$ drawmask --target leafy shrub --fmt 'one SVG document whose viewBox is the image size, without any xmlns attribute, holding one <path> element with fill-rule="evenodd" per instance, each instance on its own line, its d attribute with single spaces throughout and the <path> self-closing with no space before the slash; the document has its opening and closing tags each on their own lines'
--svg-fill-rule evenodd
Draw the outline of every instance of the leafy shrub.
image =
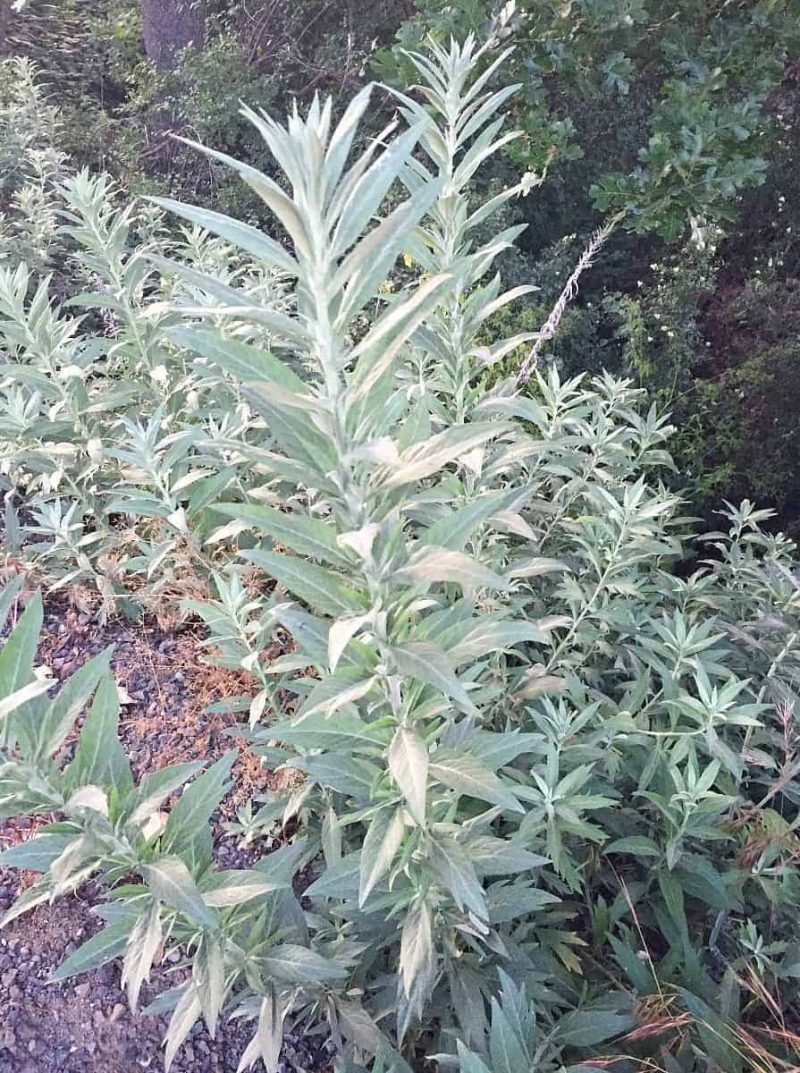
<svg viewBox="0 0 800 1073">
<path fill-rule="evenodd" d="M 113 739 L 116 699 L 101 656 L 50 698 L 33 668 L 40 603 L 30 603 L 0 654 L 0 713 L 5 720 L 0 799 L 5 814 L 60 812 L 64 817 L 0 860 L 42 872 L 11 915 L 100 873 L 109 889 L 105 930 L 70 957 L 64 976 L 123 954 L 125 978 L 134 1003 L 161 940 L 182 946 L 192 976 L 158 1001 L 172 1010 L 168 1060 L 201 1015 L 212 1029 L 224 1009 L 258 1022 L 242 1064 L 277 1070 L 281 1027 L 286 1018 L 328 1022 L 342 1070 L 405 1073 L 431 1060 L 464 1073 L 663 1067 L 671 1073 L 790 1069 L 795 1042 L 782 1011 L 797 1000 L 797 882 L 795 705 L 800 601 L 790 542 L 761 532 L 765 514 L 746 504 L 727 512 L 726 531 L 709 535 L 709 560 L 686 578 L 675 572 L 690 538 L 678 499 L 664 487 L 669 427 L 630 384 L 604 374 L 589 383 L 534 369 L 531 396 L 511 376 L 485 390 L 484 373 L 536 333 L 485 343 L 484 324 L 515 298 L 490 271 L 516 229 L 476 242 L 477 226 L 530 185 L 524 182 L 475 207 L 467 195 L 472 174 L 514 134 L 501 132 L 504 92 L 488 88 L 498 63 L 471 40 L 412 57 L 423 98 L 398 97 L 410 128 L 347 160 L 371 91 L 361 91 L 334 127 L 329 101 L 282 126 L 255 112 L 250 116 L 287 179 L 285 189 L 247 164 L 227 161 L 265 201 L 289 237 L 289 250 L 269 236 L 201 209 L 172 204 L 175 213 L 232 241 L 293 280 L 292 301 L 280 314 L 258 308 L 234 285 L 217 307 L 168 313 L 167 338 L 241 382 L 243 395 L 265 421 L 269 438 L 250 452 L 261 483 L 248 491 L 229 481 L 216 510 L 257 535 L 243 556 L 277 584 L 269 600 L 250 608 L 242 582 L 227 581 L 205 614 L 227 660 L 253 660 L 253 642 L 276 622 L 291 632 L 296 648 L 265 670 L 292 703 L 277 711 L 268 695 L 250 712 L 253 739 L 265 758 L 302 772 L 302 784 L 241 817 L 247 838 L 282 829 L 285 843 L 248 871 L 216 873 L 206 825 L 226 788 L 228 758 L 189 784 L 167 820 L 149 818 L 195 771 L 156 772 L 135 788 Z M 219 286 L 176 261 L 171 272 L 220 298 Z M 73 720 L 94 692 L 74 755 L 64 745 Z M 237 337 L 266 325 L 275 336 L 273 351 Z M 413 277 L 400 289 L 386 285 L 401 253 Z M 399 183 L 404 193 L 372 224 L 387 195 Z"/>
<path fill-rule="evenodd" d="M 268 347 L 270 316 L 285 305 L 280 278 L 194 226 L 175 239 L 165 231 L 160 214 L 132 205 L 123 206 L 108 177 L 80 173 L 67 178 L 49 196 L 54 216 L 60 220 L 56 238 L 68 252 L 72 283 L 86 288 L 58 303 L 48 278 L 36 281 L 25 264 L 0 269 L 0 338 L 6 356 L 0 367 L 0 488 L 5 494 L 8 549 L 29 559 L 44 578 L 58 586 L 80 585 L 99 592 L 108 612 L 118 596 L 137 589 L 152 605 L 182 577 L 211 568 L 202 544 L 219 526 L 207 508 L 229 482 L 248 482 L 248 444 L 261 438 L 260 426 L 230 380 L 166 338 L 165 331 L 178 317 L 165 303 L 212 308 L 233 301 L 262 314 L 263 324 L 237 333 L 242 340 Z M 155 263 L 169 254 L 169 268 L 160 274 Z"/>
</svg>

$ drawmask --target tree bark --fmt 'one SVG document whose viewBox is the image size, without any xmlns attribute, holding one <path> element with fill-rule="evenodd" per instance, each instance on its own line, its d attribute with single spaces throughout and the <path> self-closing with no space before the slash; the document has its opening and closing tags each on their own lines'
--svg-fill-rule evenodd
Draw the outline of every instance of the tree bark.
<svg viewBox="0 0 800 1073">
<path fill-rule="evenodd" d="M 4 54 L 7 50 L 11 18 L 11 0 L 0 0 L 0 55 Z"/>
<path fill-rule="evenodd" d="M 141 0 L 143 42 L 147 56 L 157 69 L 167 71 L 174 70 L 180 51 L 190 47 L 201 49 L 204 43 L 206 13 L 204 0 Z"/>
</svg>

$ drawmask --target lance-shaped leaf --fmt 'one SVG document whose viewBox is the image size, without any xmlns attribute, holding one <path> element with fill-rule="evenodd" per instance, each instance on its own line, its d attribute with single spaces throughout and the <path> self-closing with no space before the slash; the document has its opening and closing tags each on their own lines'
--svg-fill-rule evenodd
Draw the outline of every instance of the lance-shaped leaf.
<svg viewBox="0 0 800 1073">
<path fill-rule="evenodd" d="M 109 924 L 79 947 L 55 969 L 51 977 L 54 982 L 60 982 L 82 973 L 87 972 L 106 964 L 122 954 L 127 946 L 133 924 L 130 919 L 123 919 Z"/>
<path fill-rule="evenodd" d="M 472 557 L 462 552 L 430 545 L 426 545 L 413 552 L 395 576 L 416 584 L 423 583 L 450 582 L 460 585 L 462 589 L 471 590 L 485 588 L 501 590 L 506 587 L 505 579 Z"/>
<path fill-rule="evenodd" d="M 340 711 L 334 720 L 321 713 L 307 716 L 295 722 L 273 725 L 269 727 L 269 737 L 279 742 L 290 744 L 301 750 L 325 749 L 334 750 L 362 750 L 371 752 L 388 744 L 391 733 L 387 724 L 366 723 L 353 711 Z"/>
<path fill-rule="evenodd" d="M 447 647 L 448 654 L 454 665 L 470 662 L 494 651 L 507 649 L 521 643 L 547 644 L 549 640 L 549 633 L 534 624 L 519 621 L 493 620 L 487 616 L 485 619 L 477 620 L 472 628 L 453 645 Z"/>
<path fill-rule="evenodd" d="M 142 877 L 150 888 L 155 898 L 163 902 L 171 908 L 185 915 L 192 921 L 205 927 L 213 928 L 217 925 L 215 915 L 206 905 L 188 869 L 179 857 L 164 857 L 147 864 L 143 864 L 139 866 Z"/>
<path fill-rule="evenodd" d="M 428 903 L 423 901 L 408 912 L 404 921 L 401 939 L 398 997 L 399 1017 L 399 1034 L 401 1041 L 412 1019 L 421 1017 L 435 981 L 437 970 L 437 958 L 433 938 L 432 914 Z"/>
<path fill-rule="evenodd" d="M 296 725 L 304 720 L 317 714 L 328 716 L 361 699 L 369 693 L 376 681 L 375 676 L 365 677 L 360 669 L 344 669 L 333 675 L 327 676 L 315 687 L 298 713 Z"/>
<path fill-rule="evenodd" d="M 132 930 L 126 947 L 121 980 L 122 986 L 126 989 L 131 1009 L 136 1012 L 141 986 L 149 976 L 153 962 L 162 940 L 162 931 L 158 901 L 153 901 L 148 909 L 137 920 Z"/>
<path fill-rule="evenodd" d="M 266 976 L 293 985 L 301 984 L 314 985 L 337 982 L 347 977 L 347 971 L 344 967 L 308 948 L 294 944 L 282 943 L 272 948 L 269 953 L 261 958 L 261 965 Z"/>
<path fill-rule="evenodd" d="M 468 453 L 475 448 L 506 431 L 508 426 L 498 423 L 477 423 L 455 426 L 435 435 L 424 442 L 415 444 L 402 454 L 399 466 L 389 471 L 383 481 L 384 486 L 395 487 L 422 480 L 436 473 L 445 466 Z"/>
<path fill-rule="evenodd" d="M 215 1035 L 218 1018 L 225 998 L 225 967 L 222 946 L 218 936 L 205 933 L 194 956 L 193 976 L 204 1019 L 212 1040 Z"/>
<path fill-rule="evenodd" d="M 408 236 L 427 212 L 437 197 L 442 183 L 431 183 L 414 194 L 399 206 L 363 239 L 354 248 L 342 262 L 332 282 L 333 293 L 344 289 L 337 319 L 337 327 L 345 327 L 377 292 L 388 271 L 394 263 Z"/>
<path fill-rule="evenodd" d="M 457 754 L 442 749 L 434 755 L 429 768 L 429 775 L 444 785 L 453 789 L 459 793 L 495 804 L 503 809 L 524 814 L 524 808 L 498 775 L 483 765 L 476 757 L 469 753 Z"/>
<path fill-rule="evenodd" d="M 92 704 L 84 721 L 73 760 L 64 773 L 67 788 L 73 789 L 82 784 L 95 784 L 106 789 L 114 788 L 121 796 L 127 795 L 133 788 L 130 764 L 118 736 L 119 712 L 119 695 L 113 677 L 109 674 L 101 679 Z"/>
<path fill-rule="evenodd" d="M 220 237 L 225 241 L 244 250 L 263 262 L 291 275 L 298 275 L 299 265 L 280 244 L 258 229 L 219 212 L 182 203 L 169 198 L 151 197 L 150 200 L 168 212 L 172 213 Z"/>
<path fill-rule="evenodd" d="M 245 553 L 244 557 L 264 569 L 288 591 L 318 611 L 333 616 L 347 615 L 366 610 L 366 597 L 345 583 L 344 579 L 325 568 L 296 557 L 260 550 L 253 550 Z"/>
<path fill-rule="evenodd" d="M 371 891 L 388 870 L 402 842 L 405 831 L 405 823 L 402 809 L 388 806 L 381 809 L 373 818 L 365 836 L 361 851 L 359 894 L 359 907 L 363 906 Z"/>
<path fill-rule="evenodd" d="M 165 1073 L 169 1073 L 170 1068 L 178 1051 L 188 1036 L 192 1028 L 202 1013 L 202 1006 L 194 984 L 190 982 L 185 987 L 181 994 L 170 1020 L 165 1037 Z"/>
<path fill-rule="evenodd" d="M 6 698 L 30 683 L 33 677 L 33 667 L 43 619 L 41 595 L 37 593 L 30 601 L 8 637 L 6 637 L 0 650 L 0 697 Z"/>
<path fill-rule="evenodd" d="M 383 201 L 385 196 L 413 151 L 427 123 L 421 122 L 394 139 L 389 146 L 359 178 L 341 209 L 339 221 L 332 237 L 332 249 L 335 256 L 341 256 L 352 244 L 358 240 Z"/>
<path fill-rule="evenodd" d="M 49 704 L 35 731 L 37 758 L 42 759 L 54 752 L 61 746 L 73 727 L 76 720 L 104 675 L 109 674 L 111 649 L 109 648 L 83 665 L 67 682 Z"/>
<path fill-rule="evenodd" d="M 337 530 L 332 524 L 305 514 L 285 512 L 253 502 L 215 504 L 214 509 L 223 515 L 238 519 L 247 525 L 272 537 L 298 554 L 321 560 L 339 568 L 347 569 L 352 565 L 337 542 Z"/>
<path fill-rule="evenodd" d="M 509 492 L 494 492 L 478 496 L 470 502 L 454 511 L 448 511 L 443 517 L 421 533 L 419 538 L 422 543 L 458 551 L 462 549 L 478 528 L 484 522 L 515 499 L 518 494 L 514 491 Z"/>
<path fill-rule="evenodd" d="M 201 894 L 206 905 L 215 908 L 225 908 L 241 904 L 274 891 L 291 887 L 288 879 L 279 878 L 253 870 L 237 869 L 210 873 L 200 884 Z"/>
<path fill-rule="evenodd" d="M 398 788 L 403 795 L 411 815 L 421 827 L 426 823 L 426 803 L 429 757 L 426 745 L 413 728 L 399 726 L 389 748 L 388 757 L 389 770 Z"/>
<path fill-rule="evenodd" d="M 446 289 L 452 282 L 452 276 L 441 274 L 424 281 L 406 298 L 393 306 L 383 315 L 352 352 L 352 356 L 359 359 L 353 374 L 352 386 L 354 399 L 365 398 L 376 383 L 389 369 L 403 345 L 441 300 Z"/>
<path fill-rule="evenodd" d="M 182 346 L 207 359 L 224 371 L 243 381 L 269 381 L 294 391 L 305 390 L 304 382 L 285 364 L 277 358 L 267 349 L 243 342 L 217 329 L 186 326 L 169 329 L 168 336 Z"/>
<path fill-rule="evenodd" d="M 237 753 L 232 751 L 221 758 L 187 787 L 170 813 L 161 841 L 163 852 L 177 854 L 188 864 L 194 874 L 198 874 L 211 863 L 211 837 L 209 823 L 212 814 L 217 808 L 230 787 L 229 775 Z"/>
<path fill-rule="evenodd" d="M 488 913 L 484 891 L 476 875 L 475 869 L 464 847 L 453 838 L 442 836 L 432 842 L 430 859 L 439 878 L 459 908 L 471 910 L 480 920 L 488 920 Z"/>
<path fill-rule="evenodd" d="M 426 642 L 411 642 L 402 646 L 393 646 L 390 651 L 397 672 L 434 687 L 456 702 L 463 710 L 470 714 L 475 714 L 477 710 L 463 686 L 457 677 L 445 653 L 436 645 Z"/>
</svg>

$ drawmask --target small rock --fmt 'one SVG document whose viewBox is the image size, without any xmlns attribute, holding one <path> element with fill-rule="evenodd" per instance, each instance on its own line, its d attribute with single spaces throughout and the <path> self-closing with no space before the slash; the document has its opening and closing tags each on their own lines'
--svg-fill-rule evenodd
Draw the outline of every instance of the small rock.
<svg viewBox="0 0 800 1073">
<path fill-rule="evenodd" d="M 120 1003 L 116 1003 L 111 1012 L 109 1019 L 109 1024 L 117 1023 L 126 1011 L 126 1007 Z"/>
<path fill-rule="evenodd" d="M 91 985 L 88 981 L 74 986 L 75 993 L 79 998 L 83 999 L 87 997 L 91 989 Z"/>
</svg>

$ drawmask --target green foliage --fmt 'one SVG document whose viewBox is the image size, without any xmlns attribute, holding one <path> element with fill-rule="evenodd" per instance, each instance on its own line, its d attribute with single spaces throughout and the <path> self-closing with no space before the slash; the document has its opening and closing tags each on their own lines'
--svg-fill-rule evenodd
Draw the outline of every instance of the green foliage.
<svg viewBox="0 0 800 1073">
<path fill-rule="evenodd" d="M 292 113 L 286 126 L 248 111 L 284 182 L 213 150 L 262 198 L 287 238 L 286 244 L 213 211 L 170 202 L 169 211 L 219 237 L 192 238 L 212 267 L 171 248 L 155 262 L 125 252 L 129 218 L 101 200 L 102 239 L 91 245 L 77 204 L 96 182 L 79 176 L 72 186 L 70 237 L 93 272 L 113 275 L 122 381 L 163 365 L 162 348 L 210 376 L 214 402 L 224 386 L 251 414 L 247 432 L 224 441 L 253 471 L 219 481 L 210 507 L 247 566 L 229 566 L 201 613 L 225 665 L 255 672 L 260 693 L 249 703 L 250 739 L 265 761 L 299 773 L 293 788 L 242 810 L 238 831 L 250 841 L 280 833 L 283 844 L 246 871 L 215 872 L 208 823 L 228 785 L 230 756 L 199 775 L 183 765 L 133 783 L 115 739 L 117 705 L 106 654 L 89 663 L 53 697 L 33 666 L 42 603 L 31 600 L 0 652 L 0 800 L 4 814 L 60 813 L 31 840 L 0 859 L 43 874 L 11 911 L 12 916 L 99 873 L 109 891 L 104 931 L 73 954 L 61 973 L 77 972 L 120 954 L 132 1004 L 165 936 L 187 953 L 193 975 L 158 1003 L 173 1007 L 167 1063 L 196 1021 L 233 1013 L 255 1023 L 242 1065 L 277 1070 L 284 1021 L 327 1021 L 342 1072 L 405 1073 L 432 1063 L 464 1073 L 579 1073 L 615 1062 L 678 1073 L 793 1068 L 793 1036 L 773 1031 L 771 1017 L 797 1003 L 797 878 L 795 705 L 800 677 L 800 601 L 791 542 L 761 531 L 769 512 L 730 507 L 692 574 L 675 572 L 694 543 L 678 497 L 668 490 L 670 425 L 628 380 L 560 376 L 556 368 L 534 368 L 528 392 L 513 373 L 488 385 L 486 373 L 537 341 L 537 330 L 500 338 L 491 320 L 530 289 L 504 291 L 494 264 L 518 236 L 516 227 L 483 238 L 482 223 L 532 187 L 530 177 L 477 205 L 468 196 L 474 172 L 517 136 L 503 130 L 504 91 L 491 89 L 491 68 L 504 60 L 468 40 L 408 55 L 422 89 L 397 95 L 406 127 L 354 150 L 373 90 L 361 90 L 336 124 L 330 99 Z M 174 387 L 135 433 L 139 454 L 112 447 L 105 457 L 148 471 L 159 494 L 175 494 L 183 431 L 159 439 Z M 252 256 L 265 278 L 289 278 L 279 307 L 253 299 Z M 159 519 L 152 490 L 124 497 L 126 513 Z M 292 651 L 258 667 L 273 629 L 292 634 Z M 139 304 L 149 305 L 155 336 L 132 332 Z M 52 334 L 63 319 L 40 297 L 36 308 Z M 74 754 L 66 744 L 72 724 L 90 704 Z M 275 586 L 267 598 L 247 586 L 254 570 Z M 189 782 L 167 818 L 161 804 Z M 18 593 L 7 589 L 0 602 L 7 617 Z"/>
<path fill-rule="evenodd" d="M 210 571 L 222 521 L 209 507 L 229 483 L 248 483 L 252 460 L 247 457 L 248 443 L 262 439 L 261 426 L 233 384 L 166 334 L 181 318 L 166 306 L 213 309 L 234 301 L 262 316 L 263 324 L 237 333 L 239 347 L 270 347 L 270 324 L 286 305 L 279 277 L 196 227 L 187 227 L 176 239 L 166 234 L 160 214 L 147 206 L 123 205 L 108 178 L 80 172 L 47 193 L 54 217 L 61 220 L 54 239 L 68 252 L 73 294 L 58 303 L 50 279 L 34 280 L 26 264 L 0 269 L 0 337 L 4 353 L 0 371 L 0 489 L 4 493 L 6 538 L 9 550 L 24 556 L 55 587 L 82 585 L 100 593 L 106 614 L 122 594 L 134 592 L 151 606 L 181 583 L 191 591 L 191 576 Z M 161 275 L 154 264 L 168 255 L 173 259 Z"/>
<path fill-rule="evenodd" d="M 655 231 L 669 242 L 680 238 L 691 219 L 699 227 L 734 218 L 736 194 L 763 181 L 770 130 L 769 95 L 780 83 L 785 69 L 798 57 L 800 12 L 795 0 L 752 4 L 642 3 L 625 0 L 596 0 L 568 7 L 545 0 L 517 0 L 499 7 L 483 1 L 454 5 L 437 0 L 420 0 L 418 16 L 403 25 L 397 37 L 405 48 L 429 32 L 438 38 L 454 32 L 479 31 L 486 26 L 517 47 L 507 75 L 523 90 L 512 107 L 525 136 L 513 149 L 515 158 L 539 169 L 561 153 L 567 160 L 585 154 L 593 170 L 588 177 L 594 206 L 604 213 L 625 209 L 628 226 L 638 232 Z M 384 52 L 378 62 L 390 72 L 397 69 L 398 58 Z"/>
</svg>

